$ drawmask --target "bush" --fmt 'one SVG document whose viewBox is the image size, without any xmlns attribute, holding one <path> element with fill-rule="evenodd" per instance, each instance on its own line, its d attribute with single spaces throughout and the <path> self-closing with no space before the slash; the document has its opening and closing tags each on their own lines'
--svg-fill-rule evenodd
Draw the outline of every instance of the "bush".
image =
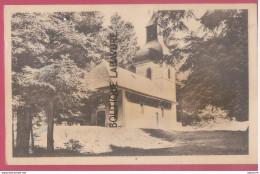
<svg viewBox="0 0 260 174">
<path fill-rule="evenodd" d="M 230 121 L 230 118 L 228 116 L 228 112 L 226 111 L 211 105 L 207 105 L 203 110 L 199 110 L 199 113 L 197 117 L 198 117 L 198 121 L 193 122 L 193 126 L 200 127 L 211 127 L 215 125 L 216 124 L 220 124 L 227 121 Z"/>
<path fill-rule="evenodd" d="M 196 123 L 200 121 L 200 118 L 195 114 L 193 114 L 185 112 L 181 112 L 180 114 L 181 120 L 183 126 L 192 126 Z"/>
<path fill-rule="evenodd" d="M 183 126 L 187 126 L 202 127 L 211 127 L 216 124 L 220 124 L 223 122 L 230 121 L 230 119 L 228 116 L 228 112 L 226 111 L 211 105 L 209 105 L 204 108 L 204 109 L 198 111 L 198 114 L 186 113 L 188 112 L 183 111 L 179 113 L 181 118 L 181 121 Z"/>
<path fill-rule="evenodd" d="M 82 144 L 81 146 L 78 140 L 70 139 L 68 142 L 64 143 L 65 146 L 67 150 L 78 152 L 80 152 L 83 147 Z"/>
</svg>

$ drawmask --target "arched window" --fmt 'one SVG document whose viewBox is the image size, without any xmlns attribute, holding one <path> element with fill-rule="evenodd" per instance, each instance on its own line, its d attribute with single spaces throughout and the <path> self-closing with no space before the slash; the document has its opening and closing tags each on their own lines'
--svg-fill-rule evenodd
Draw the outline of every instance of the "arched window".
<svg viewBox="0 0 260 174">
<path fill-rule="evenodd" d="M 171 73 L 169 68 L 168 70 L 168 79 L 172 78 L 171 77 Z"/>
<path fill-rule="evenodd" d="M 142 103 L 140 103 L 140 111 L 143 115 L 144 113 L 144 104 Z"/>
<path fill-rule="evenodd" d="M 151 68 L 148 68 L 147 70 L 146 77 L 150 79 L 152 78 L 152 75 Z"/>
</svg>

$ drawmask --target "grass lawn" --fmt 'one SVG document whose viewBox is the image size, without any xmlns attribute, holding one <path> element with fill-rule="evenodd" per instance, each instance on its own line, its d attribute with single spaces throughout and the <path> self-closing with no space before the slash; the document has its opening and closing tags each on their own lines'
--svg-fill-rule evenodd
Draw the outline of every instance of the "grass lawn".
<svg viewBox="0 0 260 174">
<path fill-rule="evenodd" d="M 102 153 L 82 153 L 65 149 L 56 149 L 51 155 L 47 155 L 45 148 L 36 148 L 36 149 L 32 156 L 158 156 L 191 155 L 244 155 L 248 154 L 248 131 L 196 131 L 186 132 L 168 131 L 157 129 L 142 129 L 143 132 L 154 138 L 157 138 L 163 141 L 174 144 L 172 147 L 161 148 L 145 149 L 143 148 L 125 147 L 110 144 L 111 151 Z"/>
</svg>

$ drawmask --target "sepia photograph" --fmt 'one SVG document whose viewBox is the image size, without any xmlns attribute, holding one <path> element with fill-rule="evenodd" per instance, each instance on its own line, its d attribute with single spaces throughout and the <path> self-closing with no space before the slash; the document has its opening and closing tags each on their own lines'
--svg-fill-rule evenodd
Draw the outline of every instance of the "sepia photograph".
<svg viewBox="0 0 260 174">
<path fill-rule="evenodd" d="M 123 5 L 47 6 L 5 6 L 5 17 L 6 109 L 6 140 L 7 154 L 10 164 L 60 164 L 84 164 L 127 164 L 168 163 L 172 164 L 201 163 L 257 163 L 257 26 L 256 5 L 178 5 Z"/>
</svg>

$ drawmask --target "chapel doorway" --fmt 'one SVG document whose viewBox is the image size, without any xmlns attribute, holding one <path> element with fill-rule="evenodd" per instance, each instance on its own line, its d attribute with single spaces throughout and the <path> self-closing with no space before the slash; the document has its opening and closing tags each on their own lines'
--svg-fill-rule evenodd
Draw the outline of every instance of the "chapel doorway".
<svg viewBox="0 0 260 174">
<path fill-rule="evenodd" d="M 97 111 L 97 126 L 100 126 L 105 127 L 105 111 L 101 110 L 103 111 Z"/>
</svg>

